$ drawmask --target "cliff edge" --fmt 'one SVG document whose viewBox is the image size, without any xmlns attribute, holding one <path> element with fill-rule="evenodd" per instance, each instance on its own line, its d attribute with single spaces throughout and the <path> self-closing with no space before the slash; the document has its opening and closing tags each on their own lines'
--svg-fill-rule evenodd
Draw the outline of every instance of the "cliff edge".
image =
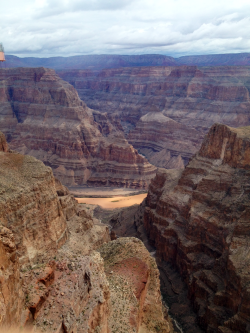
<svg viewBox="0 0 250 333">
<path fill-rule="evenodd" d="M 190 161 L 184 171 L 160 169 L 149 187 L 144 218 L 144 223 L 151 241 L 157 249 L 157 256 L 162 260 L 168 263 L 178 271 L 188 286 L 188 294 L 194 309 L 197 313 L 200 327 L 207 332 L 229 333 L 250 331 L 250 314 L 249 310 L 250 290 L 250 274 L 249 270 L 250 256 L 249 248 L 250 234 L 250 226 L 249 219 L 250 213 L 249 196 L 250 186 L 249 182 L 250 172 L 250 127 L 232 128 L 225 125 L 215 124 L 211 128 L 204 140 L 199 151 Z"/>
</svg>

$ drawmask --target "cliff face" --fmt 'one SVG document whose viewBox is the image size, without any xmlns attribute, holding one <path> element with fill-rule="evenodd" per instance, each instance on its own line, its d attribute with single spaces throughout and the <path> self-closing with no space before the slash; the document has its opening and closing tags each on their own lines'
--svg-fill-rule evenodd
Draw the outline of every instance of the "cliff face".
<svg viewBox="0 0 250 333">
<path fill-rule="evenodd" d="M 18 68 L 20 69 L 4 69 L 0 71 L 0 128 L 7 137 L 10 147 L 22 153 L 31 155 L 39 159 L 52 168 L 55 175 L 66 185 L 99 184 L 114 186 L 139 187 L 147 187 L 149 181 L 155 173 L 155 168 L 132 147 L 124 137 L 118 120 L 113 116 L 98 115 L 98 112 L 93 112 L 80 100 L 76 91 L 73 87 L 59 78 L 54 71 L 42 68 L 30 69 Z"/>
<path fill-rule="evenodd" d="M 164 318 L 160 296 L 158 270 L 143 244 L 133 239 L 118 241 L 119 252 L 116 243 L 111 242 L 105 248 L 103 244 L 110 241 L 109 228 L 98 220 L 82 205 L 78 204 L 66 187 L 53 177 L 52 170 L 33 157 L 22 155 L 9 150 L 4 135 L 0 132 L 1 143 L 0 160 L 0 329 L 5 333 L 11 326 L 29 332 L 38 331 L 72 333 L 106 333 L 117 332 L 111 324 L 115 322 L 124 323 L 122 327 L 131 326 L 130 332 L 141 332 L 141 327 L 145 326 L 151 329 L 143 332 L 159 332 L 158 328 L 167 333 L 172 332 L 171 323 Z M 122 254 L 127 269 L 133 274 L 132 281 L 124 274 L 120 277 L 117 275 L 119 286 L 128 290 L 126 308 L 131 315 L 124 320 L 123 312 L 117 313 L 117 309 L 113 302 L 113 287 L 109 283 L 109 271 L 105 268 L 110 267 L 110 255 L 102 257 L 94 250 L 101 246 L 111 253 L 116 260 L 115 254 Z M 135 270 L 133 266 L 136 262 L 144 269 L 142 276 L 140 270 Z M 134 277 L 136 290 L 132 284 Z M 157 300 L 157 307 L 153 304 Z M 133 306 L 139 306 L 139 310 Z"/>
<path fill-rule="evenodd" d="M 191 160 L 184 171 L 160 169 L 149 188 L 144 219 L 144 223 L 151 241 L 157 247 L 157 255 L 163 260 L 175 267 L 187 284 L 190 298 L 194 309 L 197 313 L 199 325 L 208 332 L 249 332 L 250 326 L 249 300 L 250 294 L 249 285 L 250 277 L 249 268 L 249 186 L 248 182 L 250 169 L 249 151 L 250 147 L 250 127 L 244 127 L 236 129 L 223 125 L 217 125 L 212 126 L 199 151 Z"/>
<path fill-rule="evenodd" d="M 54 251 L 62 245 L 66 240 L 68 236 L 65 216 L 63 214 L 62 209 L 55 188 L 55 181 L 53 175 L 52 170 L 41 162 L 32 157 L 14 153 L 0 152 L 0 217 L 1 225 L 9 229 L 14 233 L 15 241 L 21 263 L 33 263 L 40 255 L 50 251 Z"/>
<path fill-rule="evenodd" d="M 128 138 L 129 142 L 133 142 L 133 146 L 139 149 L 141 153 L 145 155 L 152 164 L 168 169 L 177 168 L 184 168 L 184 166 L 192 155 L 199 149 L 200 143 L 202 136 L 200 132 L 185 125 L 177 122 L 165 116 L 160 112 L 150 112 L 140 118 L 136 125 L 135 129 L 130 131 Z"/>
<path fill-rule="evenodd" d="M 98 110 L 117 114 L 121 119 L 125 132 L 130 132 L 127 137 L 130 143 L 135 147 L 157 166 L 170 168 L 176 165 L 186 164 L 188 158 L 198 150 L 207 131 L 215 122 L 220 122 L 230 126 L 236 127 L 249 125 L 249 117 L 250 109 L 249 94 L 250 88 L 249 83 L 250 71 L 249 67 L 206 67 L 200 68 L 193 66 L 184 66 L 180 67 L 152 67 L 108 69 L 99 72 L 83 71 L 62 71 L 58 72 L 61 77 L 73 85 L 89 107 Z M 151 115 L 159 112 L 159 121 Z M 170 160 L 179 157 L 178 162 Z M 160 151 L 160 156 L 153 156 Z M 161 123 L 162 115 L 166 117 Z M 172 120 L 167 122 L 168 118 Z"/>
</svg>

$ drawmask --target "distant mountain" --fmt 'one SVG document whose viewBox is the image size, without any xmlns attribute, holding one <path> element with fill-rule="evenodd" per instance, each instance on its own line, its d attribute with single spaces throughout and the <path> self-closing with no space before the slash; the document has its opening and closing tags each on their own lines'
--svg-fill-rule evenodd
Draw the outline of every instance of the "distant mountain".
<svg viewBox="0 0 250 333">
<path fill-rule="evenodd" d="M 177 62 L 177 65 L 186 65 L 207 66 L 249 66 L 250 64 L 250 53 L 238 53 L 234 54 L 222 54 L 206 55 L 188 56 L 184 56 L 174 60 L 178 61 Z"/>
<path fill-rule="evenodd" d="M 66 57 L 37 58 L 33 57 L 21 58 L 7 54 L 6 59 L 6 67 L 43 67 L 55 69 L 96 69 L 98 70 L 106 68 L 134 67 L 149 66 L 176 66 L 176 61 L 174 58 L 162 55 L 94 55 L 86 55 Z"/>
<path fill-rule="evenodd" d="M 204 55 L 184 56 L 179 58 L 175 58 L 168 56 L 154 54 L 140 55 L 85 55 L 66 57 L 59 57 L 41 58 L 31 57 L 21 58 L 11 55 L 6 55 L 6 61 L 5 66 L 10 68 L 13 67 L 45 67 L 57 70 L 62 69 L 86 69 L 99 70 L 107 68 L 158 66 L 171 66 L 192 65 L 201 67 L 202 66 L 250 66 L 250 53 L 238 53 L 234 54 L 224 54 Z"/>
</svg>

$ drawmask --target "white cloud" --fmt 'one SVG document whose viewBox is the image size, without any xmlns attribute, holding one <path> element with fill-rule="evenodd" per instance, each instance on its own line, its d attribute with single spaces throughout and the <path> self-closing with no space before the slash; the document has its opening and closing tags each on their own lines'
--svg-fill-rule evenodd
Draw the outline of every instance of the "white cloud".
<svg viewBox="0 0 250 333">
<path fill-rule="evenodd" d="M 156 53 L 173 55 L 242 52 L 250 52 L 250 15 L 250 2 L 245 0 L 220 0 L 201 1 L 193 0 L 75 0 L 22 0 L 24 1 L 11 0 L 1 4 L 0 39 L 3 43 L 7 54 L 43 56 L 113 53 L 121 54 Z"/>
</svg>

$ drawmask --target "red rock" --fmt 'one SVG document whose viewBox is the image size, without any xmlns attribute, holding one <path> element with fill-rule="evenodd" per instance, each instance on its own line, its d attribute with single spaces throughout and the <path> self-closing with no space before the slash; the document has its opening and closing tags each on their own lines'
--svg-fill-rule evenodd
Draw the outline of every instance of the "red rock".
<svg viewBox="0 0 250 333">
<path fill-rule="evenodd" d="M 0 152 L 0 318 L 0 329 L 6 330 L 12 326 L 21 327 L 27 332 L 35 331 L 45 331 L 85 333 L 107 332 L 111 330 L 110 323 L 116 321 L 129 328 L 128 333 L 132 333 L 134 328 L 141 327 L 146 332 L 152 332 L 158 329 L 166 333 L 171 333 L 171 321 L 164 319 L 160 294 L 159 275 L 155 262 L 139 240 L 129 239 L 110 242 L 109 228 L 96 219 L 83 207 L 79 207 L 67 189 L 59 181 L 54 179 L 51 169 L 33 157 L 23 155 L 13 152 L 1 152 Z M 107 280 L 104 268 L 110 265 L 111 256 L 101 258 L 100 254 L 93 250 L 109 241 L 107 247 L 113 255 L 117 252 L 117 243 L 124 256 L 119 256 L 122 267 L 114 268 L 113 276 L 122 275 L 121 287 L 123 282 L 131 288 L 129 292 L 130 298 L 128 303 L 129 315 L 124 323 L 124 312 L 120 312 L 118 317 L 113 316 L 117 309 L 111 301 L 110 294 L 112 289 Z M 129 277 L 125 273 L 124 266 L 128 266 Z"/>
<path fill-rule="evenodd" d="M 179 272 L 186 282 L 189 290 L 189 297 L 198 316 L 200 326 L 208 332 L 250 332 L 250 315 L 248 303 L 250 293 L 249 286 L 250 277 L 248 248 L 250 227 L 249 220 L 249 187 L 248 183 L 250 166 L 249 152 L 250 146 L 250 127 L 244 127 L 236 129 L 224 125 L 214 124 L 206 136 L 198 153 L 190 161 L 184 171 L 160 169 L 150 186 L 145 208 L 144 222 L 151 241 L 157 248 L 157 255 L 163 260 L 171 264 Z"/>
<path fill-rule="evenodd" d="M 249 112 L 250 108 L 249 93 L 249 85 L 250 67 L 208 67 L 182 66 L 180 67 L 144 67 L 132 68 L 104 69 L 98 73 L 89 71 L 59 71 L 60 76 L 74 85 L 80 96 L 88 106 L 99 111 L 117 115 L 121 118 L 125 132 L 131 131 L 127 136 L 129 142 L 147 157 L 149 161 L 157 166 L 170 168 L 186 164 L 189 158 L 198 151 L 206 132 L 216 121 L 231 126 L 236 127 L 249 125 Z M 152 114 L 156 115 L 158 113 L 158 118 L 166 117 L 162 123 L 153 118 L 145 122 L 145 118 L 152 118 Z M 179 161 L 171 160 L 179 156 Z M 156 155 L 159 151 L 161 158 Z"/>
<path fill-rule="evenodd" d="M 34 68 L 30 69 L 20 68 L 18 69 L 4 69 L 0 71 L 0 82 L 4 83 L 0 91 L 1 106 L 0 115 L 0 128 L 6 136 L 10 147 L 22 153 L 31 155 L 41 160 L 53 169 L 54 175 L 66 185 L 81 185 L 85 184 L 129 187 L 138 188 L 147 188 L 150 179 L 154 176 L 156 168 L 152 165 L 133 148 L 125 139 L 118 119 L 110 115 L 101 114 L 97 111 L 93 112 L 80 100 L 76 91 L 72 86 L 58 77 L 53 70 L 41 68 Z"/>
</svg>

